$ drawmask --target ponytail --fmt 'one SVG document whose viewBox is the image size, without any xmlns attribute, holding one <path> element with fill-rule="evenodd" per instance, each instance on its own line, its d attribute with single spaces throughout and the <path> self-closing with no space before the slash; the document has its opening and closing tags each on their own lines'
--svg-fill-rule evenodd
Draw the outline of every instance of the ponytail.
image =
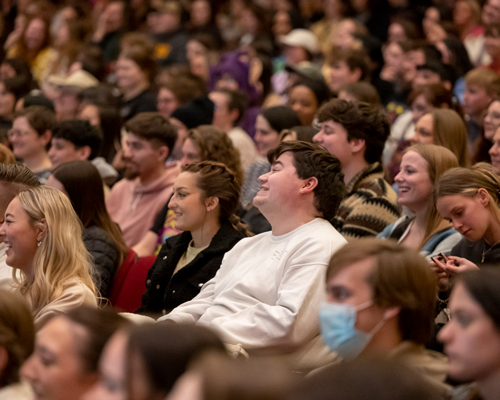
<svg viewBox="0 0 500 400">
<path fill-rule="evenodd" d="M 244 235 L 248 237 L 254 236 L 254 234 L 248 229 L 248 225 L 243 223 L 239 217 L 235 214 L 233 214 L 229 217 L 229 221 L 237 231 Z"/>
</svg>

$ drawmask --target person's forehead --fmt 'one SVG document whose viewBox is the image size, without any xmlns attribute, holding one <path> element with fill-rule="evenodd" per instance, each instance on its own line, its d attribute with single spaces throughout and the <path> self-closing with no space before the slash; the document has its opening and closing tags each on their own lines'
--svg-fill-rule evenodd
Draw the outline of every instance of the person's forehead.
<svg viewBox="0 0 500 400">
<path fill-rule="evenodd" d="M 357 261 L 352 262 L 341 269 L 333 275 L 328 279 L 328 285 L 347 284 L 351 285 L 356 285 L 362 282 L 367 283 L 367 278 L 373 271 L 375 267 L 375 257 L 367 257 L 367 258 Z"/>
</svg>

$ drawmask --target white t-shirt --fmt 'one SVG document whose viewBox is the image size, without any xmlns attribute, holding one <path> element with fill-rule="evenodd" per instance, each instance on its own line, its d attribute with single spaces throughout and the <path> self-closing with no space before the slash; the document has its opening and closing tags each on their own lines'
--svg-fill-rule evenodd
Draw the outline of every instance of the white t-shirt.
<svg viewBox="0 0 500 400">
<path fill-rule="evenodd" d="M 176 308 L 169 314 L 158 320 L 172 320 L 178 323 L 197 323 L 213 329 L 225 343 L 236 345 L 240 344 L 246 351 L 271 346 L 301 346 L 313 340 L 319 333 L 319 325 L 318 318 L 320 306 L 325 297 L 325 276 L 326 268 L 334 252 L 347 242 L 328 221 L 318 218 L 282 236 L 274 236 L 269 232 L 241 240 L 234 248 L 225 255 L 220 268 L 215 277 L 205 284 L 198 296 Z"/>
<path fill-rule="evenodd" d="M 6 252 L 7 247 L 3 241 L 0 245 L 0 289 L 2 289 L 10 291 L 12 288 L 13 280 L 12 276 L 13 268 L 12 268 L 6 264 L 6 257 L 7 259 Z"/>
</svg>

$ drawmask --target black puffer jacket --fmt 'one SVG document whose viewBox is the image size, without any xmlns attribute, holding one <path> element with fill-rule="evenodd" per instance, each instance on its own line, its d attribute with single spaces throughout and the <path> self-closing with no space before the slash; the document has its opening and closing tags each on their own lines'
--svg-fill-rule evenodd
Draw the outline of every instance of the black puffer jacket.
<svg viewBox="0 0 500 400">
<path fill-rule="evenodd" d="M 142 314 L 155 315 L 167 313 L 179 305 L 194 298 L 200 291 L 202 286 L 215 275 L 220 266 L 225 253 L 232 249 L 236 243 L 246 236 L 238 231 L 229 222 L 225 222 L 213 238 L 209 247 L 201 252 L 188 264 L 172 276 L 178 262 L 186 250 L 192 238 L 191 233 L 186 232 L 168 239 L 162 247 L 153 265 L 148 273 L 146 284 L 146 291 L 142 298 L 142 305 L 136 312 Z"/>
<path fill-rule="evenodd" d="M 98 288 L 101 296 L 105 298 L 108 297 L 114 275 L 119 266 L 120 254 L 119 250 L 110 236 L 101 228 L 94 226 L 85 229 L 83 235 L 83 240 L 86 248 L 94 259 L 94 264 L 96 269 L 97 275 L 94 279 L 96 287 Z"/>
</svg>

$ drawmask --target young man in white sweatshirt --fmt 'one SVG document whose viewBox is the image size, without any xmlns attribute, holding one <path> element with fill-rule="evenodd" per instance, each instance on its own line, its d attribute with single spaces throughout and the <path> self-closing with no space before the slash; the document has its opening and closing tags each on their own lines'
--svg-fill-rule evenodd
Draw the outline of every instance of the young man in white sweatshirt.
<svg viewBox="0 0 500 400">
<path fill-rule="evenodd" d="M 239 351 L 245 351 L 251 355 L 271 350 L 276 353 L 294 353 L 292 360 L 295 369 L 311 369 L 323 363 L 328 353 L 319 336 L 318 315 L 321 303 L 324 299 L 324 277 L 327 265 L 334 252 L 346 242 L 328 221 L 337 210 L 345 190 L 340 162 L 325 150 L 316 145 L 303 142 L 285 142 L 268 154 L 272 170 L 259 178 L 261 187 L 253 202 L 272 225 L 272 231 L 241 240 L 224 258 L 220 269 L 215 277 L 205 284 L 198 296 L 178 307 L 158 321 L 168 320 L 179 323 L 196 323 L 209 327 L 219 334 L 223 341 Z"/>
</svg>

